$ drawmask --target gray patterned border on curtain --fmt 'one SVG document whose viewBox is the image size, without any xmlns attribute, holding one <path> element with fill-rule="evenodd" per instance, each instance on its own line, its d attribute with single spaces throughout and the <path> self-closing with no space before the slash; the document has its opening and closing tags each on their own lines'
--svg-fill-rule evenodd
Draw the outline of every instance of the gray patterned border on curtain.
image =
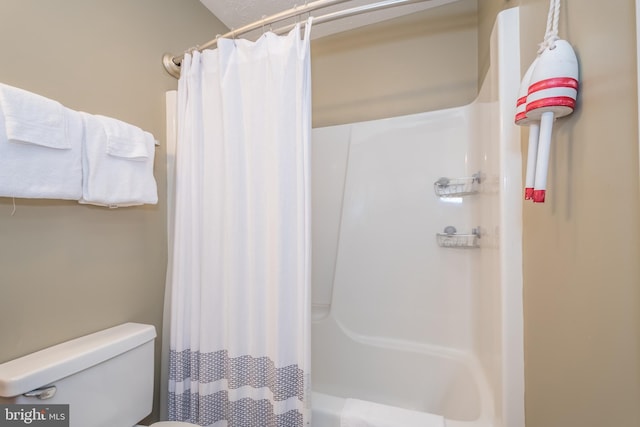
<svg viewBox="0 0 640 427">
<path fill-rule="evenodd" d="M 194 381 L 200 384 L 226 380 L 230 389 L 235 389 L 245 386 L 256 388 L 270 388 L 275 401 L 283 401 L 295 396 L 302 401 L 304 397 L 304 372 L 295 365 L 277 368 L 272 360 L 267 357 L 255 358 L 249 355 L 231 358 L 226 350 L 203 354 L 186 350 L 180 352 L 170 351 L 169 379 L 176 382 L 189 382 Z M 271 426 L 294 427 L 303 426 L 303 415 L 298 411 L 293 410 L 280 415 L 275 415 L 272 404 L 267 400 L 240 399 L 236 402 L 229 402 L 228 391 L 221 391 L 212 395 L 202 396 L 193 391 L 179 396 L 170 392 L 169 413 L 172 419 L 200 420 L 201 425 L 209 425 L 221 420 L 235 420 L 230 426 L 246 427 L 250 426 L 263 427 Z"/>
</svg>

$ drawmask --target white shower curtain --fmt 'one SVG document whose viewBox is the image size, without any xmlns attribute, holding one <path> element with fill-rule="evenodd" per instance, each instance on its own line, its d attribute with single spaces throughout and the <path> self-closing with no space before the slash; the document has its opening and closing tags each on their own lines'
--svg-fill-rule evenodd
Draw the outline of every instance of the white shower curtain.
<svg viewBox="0 0 640 427">
<path fill-rule="evenodd" d="M 204 426 L 289 426 L 293 427 L 309 425 L 310 311 L 310 61 L 308 20 L 302 40 L 298 26 L 285 36 L 266 33 L 257 41 L 219 39 L 217 49 L 187 54 L 183 61 L 178 90 L 178 139 L 176 151 L 175 193 L 175 220 L 168 278 L 171 291 L 171 323 L 169 365 L 169 420 L 189 421 Z"/>
</svg>

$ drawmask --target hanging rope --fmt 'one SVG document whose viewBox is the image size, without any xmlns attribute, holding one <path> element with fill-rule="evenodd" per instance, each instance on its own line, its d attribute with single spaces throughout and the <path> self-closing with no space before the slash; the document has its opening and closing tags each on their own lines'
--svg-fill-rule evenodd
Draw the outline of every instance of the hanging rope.
<svg viewBox="0 0 640 427">
<path fill-rule="evenodd" d="M 552 31 L 551 35 L 548 40 L 548 44 L 550 49 L 555 49 L 555 43 L 559 38 L 559 24 L 560 12 L 561 0 L 555 0 L 554 13 L 554 18 Z"/>
<path fill-rule="evenodd" d="M 538 54 L 541 54 L 546 48 L 555 49 L 555 43 L 559 38 L 558 34 L 560 11 L 560 0 L 550 0 L 550 3 L 544 40 L 539 46 Z"/>
</svg>

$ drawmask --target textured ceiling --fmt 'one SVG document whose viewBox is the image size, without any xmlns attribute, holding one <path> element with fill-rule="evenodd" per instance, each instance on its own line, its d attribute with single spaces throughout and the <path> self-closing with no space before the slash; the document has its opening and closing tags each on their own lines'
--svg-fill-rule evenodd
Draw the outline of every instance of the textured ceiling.
<svg viewBox="0 0 640 427">
<path fill-rule="evenodd" d="M 297 5 L 305 5 L 305 0 L 199 0 L 230 29 L 236 29 L 259 20 L 263 18 L 291 8 Z M 410 5 L 401 6 L 342 19 L 316 26 L 312 32 L 312 37 L 316 38 L 363 26 L 439 6 L 459 0 L 432 0 Z M 352 0 L 335 6 L 314 11 L 312 16 L 319 16 L 331 12 L 378 2 L 380 0 Z M 276 29 L 282 25 L 274 24 L 272 29 Z M 248 34 L 247 38 L 252 38 L 252 34 Z"/>
</svg>

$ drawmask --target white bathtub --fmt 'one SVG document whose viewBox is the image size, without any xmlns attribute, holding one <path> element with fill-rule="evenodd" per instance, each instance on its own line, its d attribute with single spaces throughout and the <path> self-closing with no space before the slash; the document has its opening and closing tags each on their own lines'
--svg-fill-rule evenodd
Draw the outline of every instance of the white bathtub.
<svg viewBox="0 0 640 427">
<path fill-rule="evenodd" d="M 339 427 L 341 411 L 347 397 L 445 416 L 447 427 L 489 427 L 493 418 L 491 394 L 478 362 L 471 356 L 441 348 L 431 347 L 415 343 L 360 336 L 353 334 L 329 316 L 313 324 L 314 343 L 324 343 L 326 348 L 313 348 L 312 413 L 312 427 Z"/>
</svg>

